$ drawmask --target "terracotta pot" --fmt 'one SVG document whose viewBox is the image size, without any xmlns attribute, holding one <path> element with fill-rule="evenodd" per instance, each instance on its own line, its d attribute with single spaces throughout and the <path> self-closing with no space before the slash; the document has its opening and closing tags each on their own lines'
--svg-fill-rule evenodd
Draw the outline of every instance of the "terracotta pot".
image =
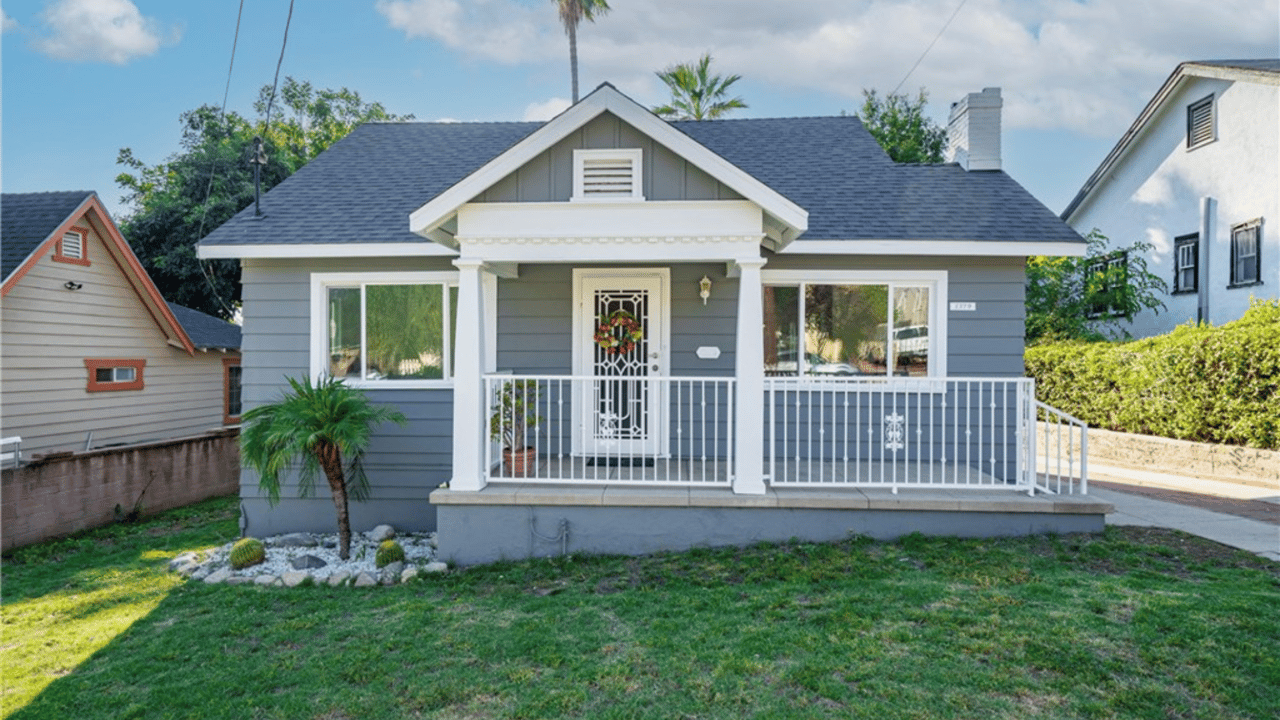
<svg viewBox="0 0 1280 720">
<path fill-rule="evenodd" d="M 528 477 L 536 467 L 537 460 L 535 447 L 526 447 L 519 450 L 504 449 L 503 453 L 504 469 L 504 475 L 510 477 Z"/>
</svg>

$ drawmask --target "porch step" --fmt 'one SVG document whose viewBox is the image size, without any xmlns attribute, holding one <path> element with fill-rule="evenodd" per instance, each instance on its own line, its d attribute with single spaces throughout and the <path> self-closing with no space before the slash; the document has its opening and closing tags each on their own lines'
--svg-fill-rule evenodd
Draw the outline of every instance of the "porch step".
<svg viewBox="0 0 1280 720">
<path fill-rule="evenodd" d="M 637 487 L 633 486 L 521 485 L 491 484 L 479 492 L 462 492 L 440 487 L 431 493 L 430 502 L 436 505 L 564 506 L 626 507 L 756 508 L 814 509 L 1079 514 L 1105 514 L 1113 511 L 1112 505 L 1087 496 L 1038 494 L 1033 496 L 1011 490 L 977 490 L 902 488 L 896 493 L 884 488 L 850 488 L 842 490 L 782 488 L 769 488 L 764 495 L 743 495 L 726 488 Z"/>
</svg>

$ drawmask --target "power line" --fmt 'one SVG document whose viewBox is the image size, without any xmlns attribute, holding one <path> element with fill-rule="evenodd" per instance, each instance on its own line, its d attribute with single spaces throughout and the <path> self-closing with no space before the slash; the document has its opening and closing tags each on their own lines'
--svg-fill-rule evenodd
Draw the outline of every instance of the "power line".
<svg viewBox="0 0 1280 720">
<path fill-rule="evenodd" d="M 239 43 L 239 26 L 244 15 L 244 0 L 240 1 L 236 16 L 236 35 L 232 35 L 232 59 L 227 66 L 227 85 L 223 89 L 223 105 L 218 112 L 218 122 L 220 123 L 227 119 L 227 98 L 232 90 L 232 70 L 236 68 L 236 48 Z M 196 242 L 205 237 L 205 219 L 209 213 L 209 200 L 214 194 L 214 177 L 219 167 L 214 163 L 209 163 L 209 183 L 205 188 L 205 200 L 200 209 L 200 225 L 196 232 Z M 227 313 L 229 319 L 237 314 L 220 293 L 204 260 L 196 257 L 196 265 L 200 265 L 200 273 L 205 276 L 205 283 L 209 285 L 209 291 L 214 293 L 214 297 Z"/>
<path fill-rule="evenodd" d="M 898 91 L 924 59 L 947 29 L 960 10 L 968 0 L 961 0 L 953 13 L 911 68 L 889 95 L 897 94 Z"/>
<path fill-rule="evenodd" d="M 284 57 L 287 44 L 288 33 L 294 6 L 294 0 L 290 0 L 290 4 L 284 32 L 281 51 L 276 70 L 271 93 L 269 100 L 264 127 L 269 127 L 271 113 L 278 85 L 279 76 Z"/>
</svg>

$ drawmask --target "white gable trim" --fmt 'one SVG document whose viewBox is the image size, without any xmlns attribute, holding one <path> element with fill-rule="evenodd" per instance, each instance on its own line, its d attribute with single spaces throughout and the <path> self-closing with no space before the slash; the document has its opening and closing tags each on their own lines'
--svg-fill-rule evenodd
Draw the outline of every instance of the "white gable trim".
<svg viewBox="0 0 1280 720">
<path fill-rule="evenodd" d="M 462 206 L 600 114 L 610 112 L 687 160 L 784 223 L 787 227 L 782 241 L 790 241 L 807 229 L 807 211 L 771 189 L 758 180 L 671 126 L 611 86 L 605 84 L 552 120 L 411 214 L 410 231 L 428 238 Z"/>
</svg>

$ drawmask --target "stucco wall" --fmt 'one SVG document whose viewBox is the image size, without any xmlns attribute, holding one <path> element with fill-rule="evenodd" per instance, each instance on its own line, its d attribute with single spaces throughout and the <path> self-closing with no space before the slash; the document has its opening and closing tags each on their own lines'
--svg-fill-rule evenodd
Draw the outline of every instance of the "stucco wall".
<svg viewBox="0 0 1280 720">
<path fill-rule="evenodd" d="M 1169 97 L 1122 160 L 1068 220 L 1082 234 L 1096 227 L 1119 248 L 1141 239 L 1155 246 L 1148 260 L 1150 270 L 1174 288 L 1174 239 L 1201 231 L 1201 198 L 1214 199 L 1207 220 L 1211 231 L 1201 244 L 1201 263 L 1208 255 L 1208 268 L 1199 281 L 1208 290 L 1209 314 L 1204 319 L 1218 325 L 1238 318 L 1247 309 L 1250 296 L 1275 297 L 1280 290 L 1280 128 L 1280 86 L 1190 77 Z M 1231 226 L 1262 217 L 1261 285 L 1230 289 Z M 1164 310 L 1142 312 L 1127 329 L 1136 337 L 1164 334 L 1180 324 L 1198 320 L 1198 293 L 1166 295 Z M 1193 149 L 1186 149 L 1186 107 L 1210 95 L 1215 95 L 1217 140 Z"/>
</svg>

